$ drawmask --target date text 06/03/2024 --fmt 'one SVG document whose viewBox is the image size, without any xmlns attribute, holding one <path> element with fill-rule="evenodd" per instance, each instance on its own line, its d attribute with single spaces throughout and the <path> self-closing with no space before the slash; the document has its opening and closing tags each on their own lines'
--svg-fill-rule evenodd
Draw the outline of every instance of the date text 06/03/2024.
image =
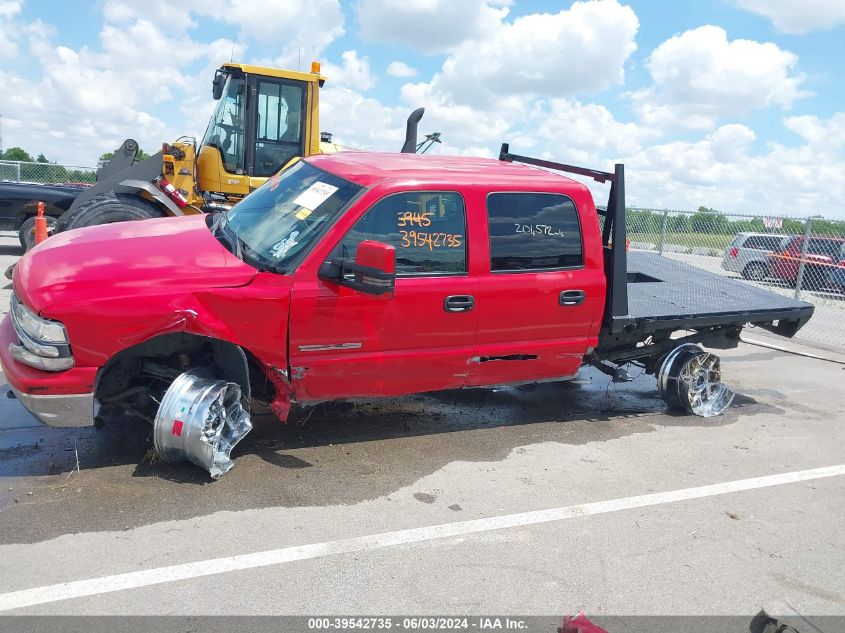
<svg viewBox="0 0 845 633">
<path fill-rule="evenodd" d="M 438 617 L 428 616 L 399 618 L 387 616 L 383 617 L 317 617 L 308 619 L 308 630 L 382 630 L 425 631 L 468 630 L 488 631 L 497 630 L 526 630 L 527 624 L 524 619 L 507 617 L 490 616 L 472 617 Z"/>
</svg>

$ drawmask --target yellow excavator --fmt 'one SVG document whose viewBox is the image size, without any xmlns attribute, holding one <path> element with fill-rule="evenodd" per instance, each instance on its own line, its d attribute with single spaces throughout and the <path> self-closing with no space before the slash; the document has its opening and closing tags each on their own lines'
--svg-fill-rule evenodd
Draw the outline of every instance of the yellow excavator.
<svg viewBox="0 0 845 633">
<path fill-rule="evenodd" d="M 294 159 L 322 152 L 334 152 L 343 148 L 331 142 L 331 135 L 319 132 L 319 90 L 326 80 L 320 73 L 320 64 L 313 62 L 309 73 L 234 63 L 223 64 L 216 72 L 212 84 L 212 94 L 217 104 L 206 131 L 198 146 L 193 138 L 183 138 L 163 145 L 162 150 L 148 159 L 135 162 L 139 143 L 129 138 L 116 150 L 112 159 L 98 170 L 96 184 L 82 192 L 51 229 L 55 232 L 107 223 L 200 213 L 225 211 Z M 408 134 L 403 151 L 416 152 L 416 125 L 424 113 L 421 107 L 408 119 Z"/>
</svg>

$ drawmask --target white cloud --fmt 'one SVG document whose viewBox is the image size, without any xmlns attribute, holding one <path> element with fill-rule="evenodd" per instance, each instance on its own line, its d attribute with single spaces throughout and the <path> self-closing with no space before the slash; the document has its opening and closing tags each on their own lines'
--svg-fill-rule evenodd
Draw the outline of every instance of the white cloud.
<svg viewBox="0 0 845 633">
<path fill-rule="evenodd" d="M 204 10 L 205 14 L 238 27 L 242 38 L 252 38 L 261 43 L 281 47 L 281 52 L 274 58 L 277 65 L 286 68 L 309 67 L 310 61 L 319 59 L 331 43 L 344 34 L 343 14 L 338 0 L 309 0 L 305 2 L 293 2 L 289 0 L 263 0 L 259 4 L 252 0 L 219 0 L 210 3 Z"/>
<path fill-rule="evenodd" d="M 801 34 L 817 30 L 827 30 L 845 22 L 845 4 L 840 0 L 803 0 L 799 2 L 795 0 L 735 0 L 736 4 L 742 8 L 770 19 L 779 31 L 795 34 Z"/>
<path fill-rule="evenodd" d="M 605 106 L 592 103 L 583 103 L 570 99 L 553 99 L 547 107 L 535 111 L 531 122 L 538 135 L 558 153 L 556 158 L 564 162 L 570 161 L 569 153 L 580 152 L 580 160 L 594 162 L 603 157 L 611 158 L 633 153 L 640 150 L 644 144 L 661 136 L 657 129 L 641 126 L 635 123 L 618 121 Z"/>
<path fill-rule="evenodd" d="M 35 153 L 43 151 L 51 159 L 69 163 L 93 164 L 100 153 L 112 150 L 127 137 L 135 137 L 144 149 L 153 150 L 162 142 L 184 134 L 201 135 L 214 104 L 210 98 L 210 81 L 214 69 L 234 54 L 245 62 L 256 62 L 247 53 L 248 44 L 260 44 L 270 56 L 267 63 L 295 69 L 301 53 L 303 66 L 324 53 L 326 47 L 343 32 L 343 16 L 337 0 L 314 0 L 304 3 L 270 0 L 258 12 L 247 0 L 184 0 L 174 5 L 166 0 L 149 0 L 141 4 L 132 0 L 106 0 L 102 5 L 102 23 L 98 42 L 75 49 L 57 45 L 58 29 L 40 22 L 19 22 L 20 1 L 0 0 L 0 53 L 13 54 L 11 47 L 28 47 L 28 56 L 40 65 L 40 76 L 22 76 L 9 64 L 0 69 L 0 110 L 4 115 L 5 145 L 17 144 Z M 361 87 L 373 84 L 367 61 L 354 54 L 343 58 L 340 69 Z M 234 26 L 235 39 L 203 40 L 199 28 L 210 19 Z M 4 39 L 10 19 L 15 41 Z M 164 67 L 150 60 L 170 60 Z M 182 113 L 184 120 L 173 114 Z"/>
<path fill-rule="evenodd" d="M 107 22 L 122 22 L 148 20 L 154 24 L 166 26 L 165 30 L 182 44 L 191 39 L 187 32 L 197 26 L 199 18 L 207 18 L 236 27 L 230 40 L 253 41 L 272 47 L 274 51 L 271 63 L 287 68 L 308 68 L 311 60 L 318 60 L 333 41 L 344 34 L 344 17 L 338 0 L 310 0 L 306 2 L 293 2 L 289 0 L 263 0 L 257 9 L 254 0 L 182 0 L 175 4 L 167 0 L 147 0 L 142 3 L 132 0 L 108 0 L 104 8 L 104 16 Z"/>
<path fill-rule="evenodd" d="M 386 74 L 393 77 L 407 78 L 417 75 L 417 70 L 402 61 L 391 61 L 386 68 Z"/>
<path fill-rule="evenodd" d="M 809 144 L 818 147 L 825 147 L 829 150 L 840 150 L 845 147 L 845 113 L 838 113 L 825 120 L 813 115 L 808 115 L 789 117 L 784 120 L 784 124 L 788 129 L 797 134 Z"/>
<path fill-rule="evenodd" d="M 334 85 L 327 82 L 325 88 L 321 91 L 320 106 L 320 128 L 333 134 L 334 142 L 351 147 L 375 150 L 398 151 L 402 144 L 405 128 L 404 121 L 409 113 L 404 108 L 386 106 L 376 99 L 365 97 L 358 92 L 347 87 Z"/>
<path fill-rule="evenodd" d="M 0 0 L 0 58 L 7 59 L 17 56 L 18 48 L 15 39 L 17 26 L 14 20 L 21 10 L 22 4 L 19 0 Z"/>
<path fill-rule="evenodd" d="M 372 40 L 396 42 L 411 45 L 426 52 L 437 52 L 450 49 L 464 41 L 482 35 L 496 26 L 500 18 L 507 14 L 507 9 L 501 9 L 491 6 L 503 3 L 484 0 L 359 0 L 354 8 L 363 38 Z"/>
<path fill-rule="evenodd" d="M 734 124 L 719 127 L 699 141 L 675 141 L 647 147 L 632 155 L 625 157 L 629 204 L 663 208 L 694 209 L 702 205 L 726 211 L 774 213 L 797 216 L 817 214 L 842 218 L 845 214 L 845 207 L 830 202 L 845 199 L 845 158 L 841 152 L 842 144 L 834 148 L 818 132 L 823 130 L 839 139 L 845 139 L 845 113 L 839 113 L 826 120 L 809 117 L 795 117 L 784 121 L 785 126 L 802 130 L 805 143 L 796 147 L 771 142 L 763 153 L 752 152 L 756 134 L 746 126 Z"/>
<path fill-rule="evenodd" d="M 622 83 L 624 76 L 624 64 L 637 47 L 634 40 L 639 24 L 634 11 L 614 0 L 596 1 L 574 2 L 571 7 L 556 14 L 530 14 L 507 22 L 502 15 L 494 28 L 489 28 L 480 38 L 465 41 L 452 52 L 429 84 L 432 91 L 444 95 L 453 102 L 469 104 L 481 109 L 500 109 L 503 100 L 536 96 L 562 97 L 594 92 Z M 423 90 L 419 87 L 405 92 Z"/>
<path fill-rule="evenodd" d="M 804 78 L 796 69 L 798 58 L 793 53 L 781 49 L 775 44 L 739 39 L 729 41 L 725 30 L 716 26 L 703 26 L 673 37 L 659 45 L 645 61 L 653 82 L 650 87 L 631 94 L 631 98 L 644 121 L 651 124 L 674 123 L 693 128 L 713 128 L 719 118 L 747 116 L 752 110 L 765 108 L 775 104 L 785 108 L 790 108 L 795 100 L 806 95 L 800 88 Z"/>
<path fill-rule="evenodd" d="M 0 18 L 10 18 L 20 13 L 22 6 L 21 0 L 0 0 Z"/>
<path fill-rule="evenodd" d="M 354 49 L 341 53 L 341 66 L 326 62 L 322 67 L 322 73 L 327 77 L 327 81 L 334 85 L 344 86 L 354 89 L 363 91 L 367 90 L 375 85 L 375 78 L 371 72 L 368 57 L 358 57 L 358 53 Z"/>
</svg>

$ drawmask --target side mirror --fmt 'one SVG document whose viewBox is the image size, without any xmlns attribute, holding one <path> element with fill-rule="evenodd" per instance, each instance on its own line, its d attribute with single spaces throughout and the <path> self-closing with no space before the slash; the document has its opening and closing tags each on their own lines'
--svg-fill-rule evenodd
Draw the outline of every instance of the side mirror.
<svg viewBox="0 0 845 633">
<path fill-rule="evenodd" d="M 361 292 L 378 296 L 386 293 L 393 294 L 395 287 L 395 248 L 390 245 L 375 241 L 367 240 L 360 243 L 357 248 L 355 260 L 337 258 L 320 266 L 318 277 Z"/>
<path fill-rule="evenodd" d="M 227 74 L 217 69 L 214 79 L 213 78 L 212 95 L 214 100 L 220 100 L 222 96 L 227 76 Z"/>
</svg>

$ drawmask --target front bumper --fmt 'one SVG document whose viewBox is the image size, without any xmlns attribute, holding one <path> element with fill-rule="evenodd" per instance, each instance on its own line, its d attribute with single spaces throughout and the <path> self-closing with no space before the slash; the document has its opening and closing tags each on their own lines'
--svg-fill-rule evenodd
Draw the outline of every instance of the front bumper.
<svg viewBox="0 0 845 633">
<path fill-rule="evenodd" d="M 51 426 L 62 427 L 77 427 L 92 426 L 94 422 L 94 394 L 36 395 L 22 393 L 10 385 L 11 390 L 19 401 L 26 409 L 43 423 Z"/>
<path fill-rule="evenodd" d="M 95 409 L 94 390 L 97 368 L 91 367 L 78 367 L 60 372 L 48 372 L 35 369 L 14 360 L 9 350 L 9 344 L 19 342 L 8 314 L 0 326 L 0 362 L 10 389 L 25 408 L 42 422 L 50 426 L 69 427 L 90 426 L 94 424 Z"/>
</svg>

